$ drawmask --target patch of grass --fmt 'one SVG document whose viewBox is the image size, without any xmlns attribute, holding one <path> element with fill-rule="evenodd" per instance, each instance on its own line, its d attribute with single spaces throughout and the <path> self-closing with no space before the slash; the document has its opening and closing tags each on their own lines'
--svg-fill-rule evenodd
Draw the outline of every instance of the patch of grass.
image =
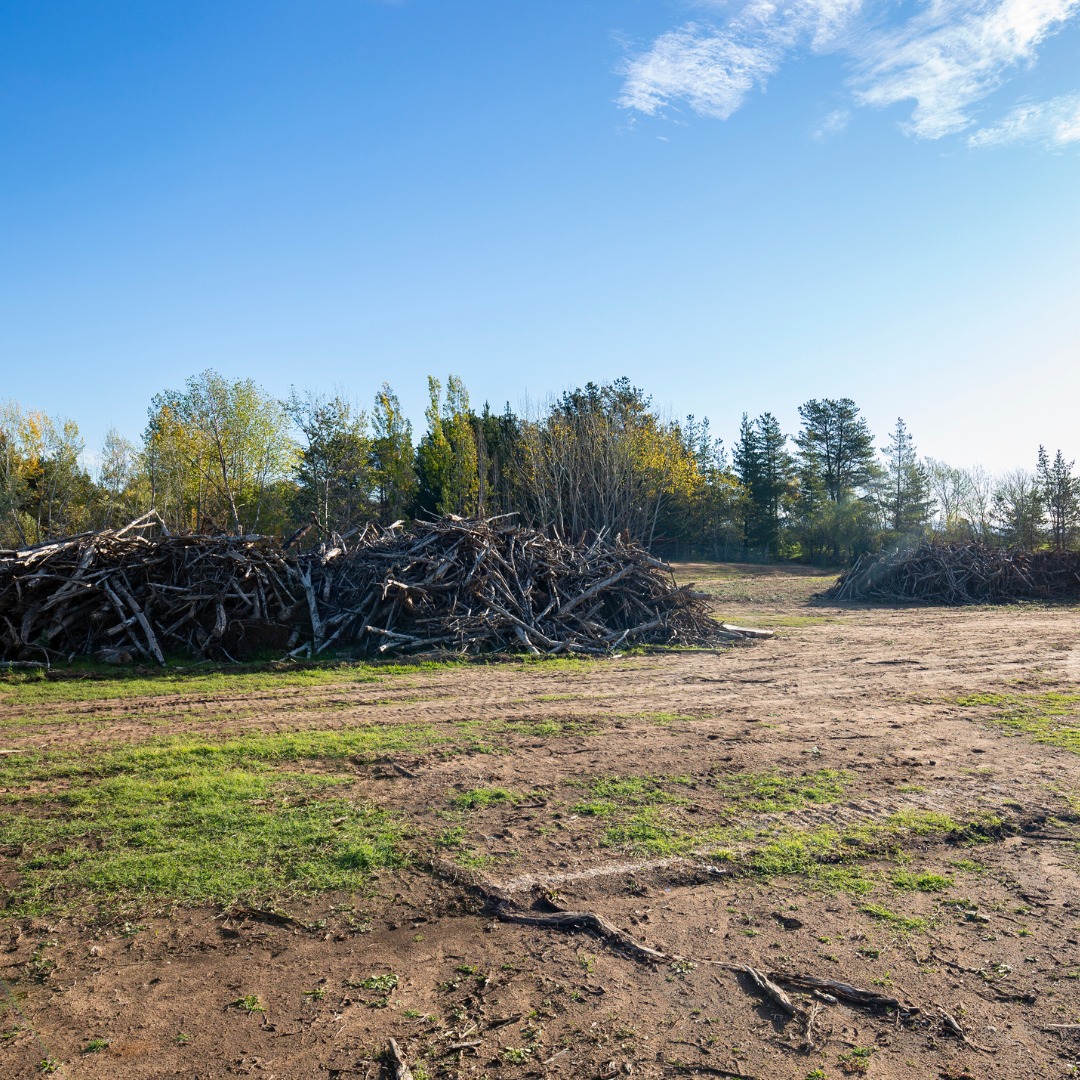
<svg viewBox="0 0 1080 1080">
<path fill-rule="evenodd" d="M 383 748 L 423 746 L 435 737 L 429 728 L 373 726 L 338 732 L 305 732 L 211 740 L 176 739 L 97 752 L 43 756 L 13 755 L 0 759 L 0 781 L 13 793 L 5 796 L 5 840 L 19 849 L 20 882 L 8 893 L 5 914 L 33 914 L 113 901 L 142 903 L 151 898 L 184 903 L 245 901 L 266 904 L 286 897 L 357 888 L 375 870 L 404 864 L 402 822 L 384 810 L 357 804 L 336 791 L 354 782 L 354 773 L 336 774 L 325 766 L 348 756 L 378 754 Z M 287 766 L 310 762 L 322 765 L 321 771 L 305 772 Z"/>
<path fill-rule="evenodd" d="M 667 856 L 681 855 L 691 851 L 696 845 L 696 838 L 692 833 L 678 829 L 659 820 L 653 812 L 646 810 L 640 812 L 627 821 L 612 826 L 606 830 L 603 841 L 606 846 L 624 846 L 639 852 Z"/>
<path fill-rule="evenodd" d="M 942 892 L 952 887 L 954 883 L 952 878 L 928 872 L 916 873 L 905 871 L 899 871 L 892 877 L 891 882 L 895 888 L 905 891 L 920 891 L 930 893 Z"/>
<path fill-rule="evenodd" d="M 111 749 L 83 748 L 77 751 L 43 754 L 31 752 L 0 757 L 0 785 L 15 788 L 26 783 L 138 773 L 177 777 L 201 769 L 253 768 L 308 761 L 339 761 L 355 756 L 369 761 L 390 751 L 420 749 L 448 742 L 448 737 L 427 724 L 368 724 L 353 728 L 325 731 L 303 731 L 269 734 L 260 731 L 219 740 L 182 735 Z"/>
<path fill-rule="evenodd" d="M 500 787 L 482 787 L 469 790 L 451 798 L 451 805 L 457 810 L 467 810 L 484 809 L 493 805 L 504 804 L 514 804 L 523 800 L 525 796 Z"/>
<path fill-rule="evenodd" d="M 992 722 L 1018 735 L 1026 735 L 1035 742 L 1060 748 L 1080 755 L 1080 694 L 1052 692 L 1026 694 L 988 693 L 969 695 L 956 699 L 957 704 L 967 707 L 989 707 L 995 710 Z"/>
<path fill-rule="evenodd" d="M 588 782 L 587 786 L 590 797 L 621 806 L 638 806 L 668 804 L 684 804 L 686 800 L 665 790 L 669 786 L 687 786 L 693 781 L 687 776 L 664 777 L 612 775 L 597 777 Z"/>
<path fill-rule="evenodd" d="M 809 774 L 790 776 L 771 771 L 738 773 L 719 777 L 715 782 L 717 789 L 739 810 L 766 813 L 784 812 L 799 809 L 811 804 L 831 803 L 842 797 L 845 787 L 850 780 L 850 774 L 839 770 L 823 769 Z"/>
<path fill-rule="evenodd" d="M 463 848 L 454 855 L 454 861 L 465 869 L 482 869 L 492 864 L 494 859 L 491 855 L 468 848 Z"/>
<path fill-rule="evenodd" d="M 504 1047 L 499 1052 L 499 1056 L 502 1061 L 512 1064 L 520 1064 L 526 1062 L 532 1053 L 532 1049 L 527 1047 Z"/>
<path fill-rule="evenodd" d="M 102 1051 L 108 1048 L 110 1043 L 107 1039 L 99 1038 L 94 1038 L 89 1041 L 82 1051 L 85 1053 L 94 1053 Z"/>
<path fill-rule="evenodd" d="M 661 777 L 616 775 L 597 777 L 586 783 L 590 797 L 570 806 L 571 812 L 588 817 L 616 819 L 606 830 L 602 842 L 606 846 L 620 846 L 660 855 L 681 854 L 692 849 L 698 839 L 694 832 L 680 828 L 666 819 L 661 808 L 686 806 L 689 800 L 669 792 L 666 787 L 689 785 L 693 780 L 684 776 Z"/>
<path fill-rule="evenodd" d="M 925 928 L 926 922 L 923 918 L 903 915 L 878 904 L 869 903 L 861 906 L 859 910 L 863 913 L 877 920 L 885 923 L 903 932 L 910 932 L 919 931 Z"/>
<path fill-rule="evenodd" d="M 250 994 L 236 999 L 229 1004 L 236 1008 L 251 1013 L 265 1013 L 266 1009 L 258 995 Z"/>
<path fill-rule="evenodd" d="M 955 860 L 951 865 L 956 869 L 965 872 L 978 874 L 982 874 L 986 872 L 986 866 L 976 860 L 966 859 Z"/>
<path fill-rule="evenodd" d="M 600 727 L 599 719 L 591 717 L 576 717 L 574 718 L 550 718 L 537 721 L 520 721 L 491 723 L 487 726 L 491 732 L 546 738 L 559 738 L 573 736 L 584 736 L 594 734 Z"/>
<path fill-rule="evenodd" d="M 238 695 L 338 685 L 345 686 L 377 682 L 384 678 L 459 665 L 462 660 L 441 661 L 420 661 L 413 664 L 358 662 L 336 662 L 299 668 L 294 664 L 239 666 L 209 671 L 191 668 L 190 663 L 170 665 L 160 671 L 148 672 L 143 668 L 130 671 L 84 661 L 53 672 L 13 673 L 0 676 L 0 703 L 36 705 L 165 695 L 203 697 L 218 694 Z"/>
<path fill-rule="evenodd" d="M 680 721 L 692 721 L 697 719 L 693 716 L 667 711 L 655 711 L 653 712 L 644 712 L 630 715 L 624 718 L 641 720 L 663 726 Z"/>
<path fill-rule="evenodd" d="M 451 849 L 463 846 L 467 838 L 467 830 L 464 825 L 450 826 L 446 829 L 437 837 L 435 842 L 437 847 Z"/>
<path fill-rule="evenodd" d="M 856 1047 L 849 1052 L 839 1056 L 838 1063 L 843 1073 L 856 1075 L 863 1075 L 868 1072 L 871 1057 L 874 1052 L 873 1048 Z"/>
<path fill-rule="evenodd" d="M 371 976 L 358 980 L 347 981 L 347 985 L 351 988 L 377 992 L 387 994 L 393 991 L 399 984 L 399 975 L 392 973 Z"/>
</svg>

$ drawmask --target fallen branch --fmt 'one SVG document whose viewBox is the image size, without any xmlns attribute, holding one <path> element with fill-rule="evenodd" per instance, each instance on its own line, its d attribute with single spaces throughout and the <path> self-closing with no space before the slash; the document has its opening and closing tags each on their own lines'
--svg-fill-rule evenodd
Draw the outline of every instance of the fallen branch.
<svg viewBox="0 0 1080 1080">
<path fill-rule="evenodd" d="M 706 601 L 675 585 L 669 570 L 638 545 L 618 538 L 576 543 L 499 518 L 472 520 L 450 517 L 417 525 L 412 533 L 369 526 L 350 542 L 336 535 L 308 551 L 286 546 L 260 536 L 170 536 L 153 514 L 122 529 L 83 534 L 16 551 L 0 550 L 0 663 L 26 664 L 106 651 L 114 660 L 139 654 L 160 664 L 171 651 L 219 661 L 265 654 L 317 657 L 332 646 L 363 655 L 407 654 L 438 649 L 463 654 L 524 650 L 537 654 L 610 655 L 623 645 L 720 646 L 771 633 L 717 625 Z"/>
<path fill-rule="evenodd" d="M 771 971 L 768 976 L 775 982 L 802 989 L 822 991 L 851 1004 L 874 1010 L 895 1011 L 905 1017 L 916 1015 L 920 1010 L 915 1006 L 902 1002 L 896 998 L 839 981 L 815 976 L 782 971 Z"/>
<path fill-rule="evenodd" d="M 414 1080 L 414 1076 L 395 1039 L 391 1037 L 388 1042 L 387 1055 L 393 1071 L 394 1080 Z"/>
</svg>

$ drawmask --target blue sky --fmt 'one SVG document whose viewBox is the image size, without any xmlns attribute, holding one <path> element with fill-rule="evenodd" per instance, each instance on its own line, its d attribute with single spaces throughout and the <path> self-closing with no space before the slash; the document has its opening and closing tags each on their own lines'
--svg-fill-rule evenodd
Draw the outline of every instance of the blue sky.
<svg viewBox="0 0 1080 1080">
<path fill-rule="evenodd" d="M 675 414 L 708 415 L 730 443 L 742 411 L 772 411 L 794 431 L 797 404 L 812 397 L 851 396 L 863 407 L 882 445 L 891 422 L 903 415 L 922 452 L 957 464 L 1032 465 L 1039 442 L 1080 458 L 1080 61 L 1080 0 L 665 2 L 661 0 L 310 2 L 0 2 L 0 397 L 77 419 L 92 452 L 111 424 L 137 438 L 152 394 L 208 366 L 285 395 L 290 387 L 345 391 L 365 404 L 387 379 L 419 422 L 428 374 L 460 373 L 477 402 L 538 401 L 573 384 L 627 375 Z"/>
</svg>

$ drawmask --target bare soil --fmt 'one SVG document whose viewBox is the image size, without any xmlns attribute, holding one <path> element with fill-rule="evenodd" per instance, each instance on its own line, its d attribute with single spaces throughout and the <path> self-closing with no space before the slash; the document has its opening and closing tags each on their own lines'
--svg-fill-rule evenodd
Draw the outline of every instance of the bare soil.
<svg viewBox="0 0 1080 1080">
<path fill-rule="evenodd" d="M 392 1077 L 383 1055 L 392 1036 L 420 1076 L 505 1077 L 725 1076 L 799 1080 L 864 1075 L 874 1078 L 1055 1078 L 1076 1075 L 1080 1058 L 1080 831 L 1072 807 L 1080 792 L 1080 756 L 996 724 L 997 707 L 959 704 L 967 695 L 1077 693 L 1080 680 L 1080 608 L 1035 606 L 959 609 L 820 606 L 810 598 L 827 580 L 811 571 L 683 564 L 679 575 L 714 594 L 721 618 L 777 630 L 773 640 L 726 650 L 637 655 L 576 666 L 497 664 L 445 668 L 380 682 L 252 693 L 88 701 L 31 717 L 13 706 L 0 706 L 0 748 L 59 750 L 89 743 L 130 743 L 167 734 L 348 728 L 372 724 L 476 725 L 476 748 L 357 763 L 353 797 L 401 812 L 409 822 L 416 854 L 410 868 L 377 876 L 370 889 L 289 905 L 287 913 L 190 908 L 0 922 L 0 1078 L 41 1076 L 44 1062 L 66 1077 Z M 597 777 L 652 777 L 671 800 L 657 805 L 662 820 L 679 838 L 742 825 L 748 849 L 769 823 L 805 830 L 888 824 L 911 814 L 985 824 L 980 830 L 908 830 L 900 851 L 868 849 L 859 867 L 874 889 L 865 893 L 803 873 L 750 873 L 739 849 L 613 842 L 609 820 L 580 810 Z M 918 1008 L 908 1017 L 824 1001 L 811 1038 L 739 975 L 710 961 L 819 976 L 890 994 Z M 500 923 L 473 884 L 502 889 L 520 904 L 596 911 L 647 946 L 684 958 L 671 963 L 642 963 L 589 934 Z M 724 778 L 748 774 L 800 777 L 824 770 L 845 777 L 842 797 L 779 811 L 733 805 Z M 450 800 L 466 791 L 498 787 L 516 798 L 456 812 Z M 946 879 L 938 892 L 890 885 L 900 872 Z M 453 827 L 465 838 L 454 847 L 439 840 Z"/>
</svg>

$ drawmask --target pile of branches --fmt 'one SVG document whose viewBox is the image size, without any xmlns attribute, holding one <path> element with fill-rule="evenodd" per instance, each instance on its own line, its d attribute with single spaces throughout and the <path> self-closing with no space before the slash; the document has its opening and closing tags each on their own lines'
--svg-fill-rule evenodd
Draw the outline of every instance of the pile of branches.
<svg viewBox="0 0 1080 1080">
<path fill-rule="evenodd" d="M 927 541 L 915 547 L 876 556 L 864 555 L 821 596 L 831 601 L 902 601 L 946 605 L 1004 603 L 1028 600 L 1080 601 L 1080 552 L 1038 552 L 992 547 L 977 542 L 944 543 Z"/>
<path fill-rule="evenodd" d="M 502 518 L 480 520 L 444 519 L 419 525 L 412 531 L 371 526 L 350 538 L 334 537 L 304 552 L 261 536 L 170 536 L 154 515 L 120 529 L 85 534 L 16 551 L 0 551 L 0 659 L 49 662 L 91 654 L 118 662 L 142 658 L 164 664 L 166 654 L 181 653 L 214 660 L 235 660 L 266 654 L 316 657 L 330 649 L 368 656 L 442 650 L 461 654 L 525 649 L 529 653 L 602 655 L 629 644 L 714 644 L 746 636 L 717 626 L 702 596 L 676 586 L 669 569 L 634 542 L 597 536 L 575 544 Z"/>
</svg>

